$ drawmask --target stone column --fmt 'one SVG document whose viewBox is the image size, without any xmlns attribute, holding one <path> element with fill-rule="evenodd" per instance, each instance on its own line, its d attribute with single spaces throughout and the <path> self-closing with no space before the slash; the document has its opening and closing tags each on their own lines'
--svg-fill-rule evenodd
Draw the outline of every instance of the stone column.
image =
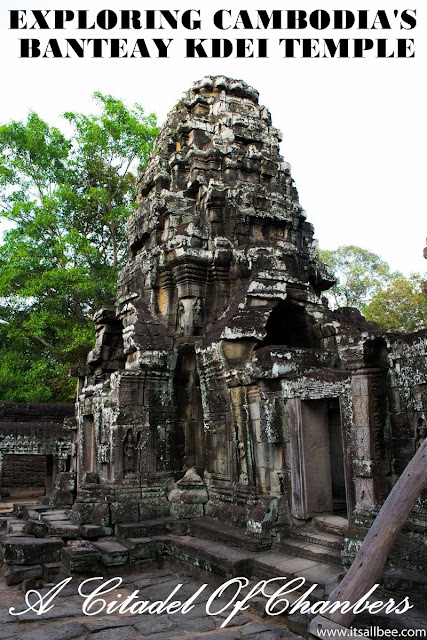
<svg viewBox="0 0 427 640">
<path fill-rule="evenodd" d="M 360 512 L 375 510 L 382 504 L 389 491 L 388 483 L 385 479 L 390 473 L 390 442 L 389 427 L 387 419 L 387 401 L 383 376 L 383 371 L 379 369 L 365 369 L 354 372 L 351 384 L 353 412 L 353 434 L 355 445 L 354 473 L 355 477 L 356 510 Z"/>
<path fill-rule="evenodd" d="M 266 437 L 262 438 L 261 413 L 261 396 L 258 387 L 254 386 L 248 388 L 248 406 L 253 444 L 254 456 L 254 461 L 256 473 L 258 493 L 266 494 L 271 492 L 271 472 L 275 462 L 271 458 L 271 446 Z"/>
<path fill-rule="evenodd" d="M 235 431 L 234 438 L 236 450 L 236 464 L 235 479 L 242 484 L 254 485 L 253 464 L 253 460 L 250 431 L 248 422 L 247 387 L 235 387 L 230 389 L 230 394 L 232 402 L 235 426 Z"/>
</svg>

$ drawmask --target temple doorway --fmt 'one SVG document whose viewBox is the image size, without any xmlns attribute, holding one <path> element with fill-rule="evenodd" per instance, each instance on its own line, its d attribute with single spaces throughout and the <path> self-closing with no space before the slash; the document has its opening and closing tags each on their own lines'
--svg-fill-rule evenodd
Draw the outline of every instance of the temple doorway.
<svg viewBox="0 0 427 640">
<path fill-rule="evenodd" d="M 308 519 L 318 514 L 334 514 L 347 517 L 347 488 L 343 433 L 338 399 L 301 400 L 296 398 L 288 401 L 290 424 L 291 456 L 292 512 L 297 519 Z"/>
<path fill-rule="evenodd" d="M 331 465 L 331 477 L 333 505 L 333 514 L 345 517 L 348 515 L 346 490 L 346 483 L 344 457 L 344 441 L 341 421 L 340 408 L 338 399 L 327 400 L 328 418 L 328 425 L 329 445 Z"/>
</svg>

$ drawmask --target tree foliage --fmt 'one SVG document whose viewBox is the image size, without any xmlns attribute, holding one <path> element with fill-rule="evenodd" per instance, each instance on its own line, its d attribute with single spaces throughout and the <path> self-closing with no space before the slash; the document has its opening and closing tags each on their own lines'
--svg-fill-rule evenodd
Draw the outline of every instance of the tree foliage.
<svg viewBox="0 0 427 640">
<path fill-rule="evenodd" d="M 423 279 L 420 274 L 413 274 L 408 278 L 401 277 L 394 280 L 383 290 L 376 293 L 365 310 L 365 319 L 377 322 L 381 328 L 408 332 L 427 326 L 427 297 L 421 288 Z"/>
<path fill-rule="evenodd" d="M 134 170 L 145 163 L 158 131 L 154 114 L 145 116 L 140 106 L 129 109 L 119 100 L 96 92 L 97 114 L 66 113 L 65 118 L 71 124 L 72 136 L 68 138 L 59 129 L 50 126 L 34 113 L 30 113 L 26 122 L 13 122 L 0 126 L 0 215 L 12 223 L 12 228 L 6 232 L 0 251 L 0 398 L 4 400 L 58 401 L 71 396 L 74 384 L 64 379 L 68 365 L 82 363 L 93 341 L 92 314 L 99 307 L 113 302 L 118 269 L 123 261 L 125 249 L 125 223 L 134 203 Z"/>
<path fill-rule="evenodd" d="M 320 251 L 320 259 L 329 266 L 337 281 L 330 294 L 332 304 L 336 307 L 345 306 L 353 306 L 359 309 L 367 320 L 377 322 L 380 327 L 384 329 L 410 332 L 427 325 L 427 297 L 423 289 L 423 277 L 419 274 L 412 274 L 409 278 L 405 278 L 401 273 L 391 271 L 389 265 L 377 255 L 359 247 L 353 246 L 342 246 L 334 251 Z"/>
<path fill-rule="evenodd" d="M 397 272 L 391 272 L 388 263 L 382 260 L 378 255 L 359 247 L 351 245 L 344 245 L 333 251 L 327 250 L 320 251 L 320 259 L 329 266 L 331 271 L 336 279 L 336 283 L 330 291 L 332 302 L 336 307 L 356 307 L 362 310 L 374 295 L 381 290 L 397 277 L 402 275 Z"/>
</svg>

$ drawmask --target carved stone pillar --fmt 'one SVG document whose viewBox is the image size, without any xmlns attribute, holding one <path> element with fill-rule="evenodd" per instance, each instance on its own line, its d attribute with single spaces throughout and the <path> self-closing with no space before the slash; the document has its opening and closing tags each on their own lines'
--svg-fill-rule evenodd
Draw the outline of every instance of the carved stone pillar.
<svg viewBox="0 0 427 640">
<path fill-rule="evenodd" d="M 236 480 L 242 484 L 253 484 L 252 459 L 252 450 L 248 425 L 248 413 L 246 401 L 246 387 L 235 387 L 230 390 L 230 394 L 233 407 L 233 412 L 235 427 L 235 432 L 234 436 L 236 451 Z"/>
<path fill-rule="evenodd" d="M 388 493 L 389 487 L 385 479 L 390 473 L 390 447 L 389 426 L 387 420 L 387 401 L 383 376 L 383 371 L 379 369 L 364 369 L 354 373 L 352 377 L 353 431 L 356 456 L 353 464 L 355 477 L 356 511 L 374 510 L 381 505 Z"/>
</svg>

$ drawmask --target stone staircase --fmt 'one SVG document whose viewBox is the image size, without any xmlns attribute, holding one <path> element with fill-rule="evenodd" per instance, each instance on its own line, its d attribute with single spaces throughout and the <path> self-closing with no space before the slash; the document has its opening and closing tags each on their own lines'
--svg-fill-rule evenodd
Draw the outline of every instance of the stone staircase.
<svg viewBox="0 0 427 640">
<path fill-rule="evenodd" d="M 307 530 L 290 531 L 277 537 L 271 550 L 271 540 L 247 536 L 244 530 L 212 519 L 176 520 L 172 518 L 161 518 L 150 521 L 123 523 L 116 525 L 115 536 L 109 536 L 101 529 L 92 531 L 78 525 L 71 520 L 69 511 L 40 505 L 20 505 L 19 512 L 3 519 L 3 539 L 2 543 L 4 560 L 10 563 L 12 575 L 20 557 L 20 564 L 32 566 L 62 562 L 69 572 L 92 571 L 97 563 L 106 567 L 121 567 L 154 559 L 176 564 L 177 561 L 202 568 L 224 578 L 242 575 L 268 579 L 277 576 L 299 576 L 300 571 L 304 572 L 308 584 L 318 583 L 322 590 L 331 583 L 337 581 L 343 571 L 339 564 L 339 543 L 337 534 Z"/>
<path fill-rule="evenodd" d="M 344 545 L 344 534 L 349 522 L 345 519 L 337 516 L 323 516 L 315 518 L 310 526 L 279 530 L 273 540 L 272 549 L 294 556 L 327 564 L 342 567 L 341 553 Z"/>
<path fill-rule="evenodd" d="M 335 515 L 319 515 L 314 517 L 313 521 L 314 525 L 318 530 L 323 531 L 327 533 L 339 535 L 344 536 L 347 530 L 348 526 L 348 520 L 343 517 Z"/>
<path fill-rule="evenodd" d="M 234 547 L 240 547 L 252 551 L 257 551 L 270 548 L 271 544 L 271 540 L 264 538 L 259 538 L 248 536 L 244 529 L 208 518 L 194 519 L 191 525 L 191 534 L 195 537 L 222 543 Z"/>
<path fill-rule="evenodd" d="M 272 593 L 281 586 L 293 580 L 298 588 L 286 597 L 291 605 L 303 596 L 310 603 L 327 598 L 345 574 L 340 559 L 347 522 L 336 516 L 325 516 L 314 518 L 310 526 L 277 529 L 272 540 L 247 536 L 244 530 L 209 518 L 178 520 L 168 517 L 151 520 L 117 524 L 113 535 L 94 525 L 77 525 L 71 520 L 69 511 L 52 507 L 28 505 L 19 507 L 18 512 L 1 518 L 0 549 L 9 568 L 6 580 L 9 585 L 28 579 L 41 579 L 45 582 L 56 581 L 58 576 L 71 574 L 106 575 L 121 575 L 131 570 L 145 571 L 154 568 L 164 568 L 202 580 L 216 588 L 233 577 L 246 577 L 249 581 L 248 590 L 261 580 L 276 579 L 267 586 Z M 399 571 L 386 569 L 384 576 L 385 593 L 396 586 L 397 581 L 405 577 L 404 586 L 414 586 L 426 593 L 426 580 L 418 575 L 401 575 Z M 286 616 L 282 623 L 291 631 L 304 635 L 311 617 L 297 612 Z M 266 595 L 251 599 L 251 604 L 260 614 L 265 615 Z"/>
</svg>

